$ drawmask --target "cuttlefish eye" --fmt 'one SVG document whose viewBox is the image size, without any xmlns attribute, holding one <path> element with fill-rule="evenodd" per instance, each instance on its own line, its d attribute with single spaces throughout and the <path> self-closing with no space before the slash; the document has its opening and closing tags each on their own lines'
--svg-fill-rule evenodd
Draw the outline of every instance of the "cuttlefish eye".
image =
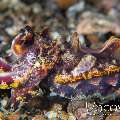
<svg viewBox="0 0 120 120">
<path fill-rule="evenodd" d="M 18 55 L 23 55 L 28 48 L 32 45 L 33 45 L 34 41 L 34 34 L 30 26 L 26 26 L 25 28 L 21 29 L 19 33 L 15 38 L 12 43 L 12 49 L 14 54 L 15 52 L 15 55 L 20 56 Z"/>
<path fill-rule="evenodd" d="M 32 45 L 34 42 L 34 34 L 30 26 L 26 26 L 25 28 L 20 30 L 21 36 L 22 36 L 20 40 L 17 42 L 24 47 L 28 47 Z"/>
</svg>

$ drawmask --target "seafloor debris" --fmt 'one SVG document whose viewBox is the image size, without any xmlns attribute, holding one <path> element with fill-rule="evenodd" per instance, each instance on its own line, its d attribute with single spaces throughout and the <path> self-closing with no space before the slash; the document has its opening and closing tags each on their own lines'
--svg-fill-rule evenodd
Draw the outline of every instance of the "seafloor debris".
<svg viewBox="0 0 120 120">
<path fill-rule="evenodd" d="M 76 0 L 65 0 L 67 1 L 63 0 L 56 0 L 56 1 L 60 8 L 65 9 L 74 4 L 78 1 Z"/>
<path fill-rule="evenodd" d="M 96 103 L 91 101 L 89 102 L 86 100 L 85 99 L 81 100 L 80 100 L 81 98 L 79 97 L 74 98 L 68 105 L 68 109 L 67 107 L 68 112 L 73 113 L 78 120 L 80 119 L 81 120 L 95 120 L 93 119 L 98 120 L 102 120 L 103 118 L 103 114 L 104 114 L 100 107 L 97 106 Z"/>
<path fill-rule="evenodd" d="M 120 24 L 116 22 L 118 21 L 111 18 L 110 20 L 110 17 L 102 15 L 103 14 L 98 14 L 94 12 L 86 12 L 82 14 L 81 17 L 80 21 L 76 29 L 77 32 L 81 34 L 88 34 L 99 33 L 97 32 L 102 33 L 112 32 L 115 33 L 120 33 L 120 29 L 118 25 Z"/>
<path fill-rule="evenodd" d="M 117 112 L 117 111 L 111 114 L 110 113 L 110 117 L 109 115 L 105 120 L 119 120 L 120 119 L 120 115 L 119 111 Z"/>
<path fill-rule="evenodd" d="M 31 119 L 33 120 L 45 120 L 45 118 L 41 115 L 36 115 L 36 116 Z"/>
<path fill-rule="evenodd" d="M 14 113 L 10 115 L 8 115 L 7 119 L 10 120 L 19 120 L 20 116 L 20 115 L 19 111 L 18 113 Z"/>
</svg>

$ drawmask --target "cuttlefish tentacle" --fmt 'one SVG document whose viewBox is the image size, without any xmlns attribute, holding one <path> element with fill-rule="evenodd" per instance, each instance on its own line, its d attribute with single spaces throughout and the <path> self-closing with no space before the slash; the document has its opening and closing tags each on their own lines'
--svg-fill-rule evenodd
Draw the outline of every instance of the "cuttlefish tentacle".
<svg viewBox="0 0 120 120">
<path fill-rule="evenodd" d="M 119 38 L 111 37 L 110 38 L 110 39 L 105 42 L 101 48 L 94 49 L 90 48 L 84 47 L 80 44 L 81 43 L 76 41 L 79 41 L 79 36 L 77 32 L 74 32 L 72 35 L 72 39 L 71 37 L 72 43 L 73 48 L 74 46 L 77 47 L 73 44 L 75 43 L 79 43 L 79 49 L 78 47 L 79 51 L 80 51 L 84 53 L 91 54 L 99 54 L 103 52 L 108 48 L 113 45 L 119 45 L 120 47 L 120 39 Z"/>
</svg>

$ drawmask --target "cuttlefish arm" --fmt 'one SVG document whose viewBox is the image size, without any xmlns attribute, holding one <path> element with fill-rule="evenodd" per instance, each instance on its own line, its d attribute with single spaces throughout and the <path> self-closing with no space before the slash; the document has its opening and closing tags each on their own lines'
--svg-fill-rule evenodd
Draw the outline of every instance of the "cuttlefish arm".
<svg viewBox="0 0 120 120">
<path fill-rule="evenodd" d="M 107 75 L 107 76 L 111 74 L 120 72 L 120 68 L 119 64 L 120 58 L 119 54 L 120 52 L 120 39 L 118 38 L 111 37 L 108 41 L 106 41 L 102 47 L 97 49 L 93 49 L 84 47 L 80 44 L 79 47 L 73 43 L 77 43 L 78 44 L 80 42 L 75 42 L 80 40 L 79 39 L 77 32 L 72 35 L 72 47 L 75 51 L 80 52 L 77 54 L 83 54 L 83 55 L 80 61 L 76 67 L 69 73 L 65 74 L 61 73 L 57 74 L 54 79 L 54 82 L 60 84 L 64 84 L 73 83 L 77 82 L 81 80 L 88 80 L 95 77 L 101 77 L 105 75 Z M 96 67 L 95 68 L 97 69 L 92 69 L 96 63 L 99 64 L 107 63 L 111 65 L 105 66 L 103 65 L 101 70 Z M 116 61 L 114 62 L 118 62 L 114 64 L 111 64 L 112 59 Z M 83 57 L 87 55 L 89 56 L 87 57 Z M 85 66 L 87 65 L 88 67 Z M 84 70 L 82 69 L 85 68 Z M 89 59 L 86 59 L 87 58 Z"/>
</svg>

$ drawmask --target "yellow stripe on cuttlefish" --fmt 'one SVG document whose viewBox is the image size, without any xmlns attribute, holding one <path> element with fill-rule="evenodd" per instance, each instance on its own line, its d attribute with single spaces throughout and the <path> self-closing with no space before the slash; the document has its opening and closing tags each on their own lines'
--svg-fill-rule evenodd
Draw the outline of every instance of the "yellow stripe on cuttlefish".
<svg viewBox="0 0 120 120">
<path fill-rule="evenodd" d="M 81 80 L 88 80 L 92 78 L 100 77 L 104 76 L 108 76 L 114 73 L 119 73 L 120 71 L 120 67 L 118 66 L 111 65 L 111 66 L 104 68 L 106 69 L 100 70 L 93 70 L 82 73 L 81 72 L 78 76 L 74 76 L 71 74 L 66 75 L 60 74 L 56 75 L 55 79 L 54 80 L 55 83 L 62 84 L 66 84 L 73 83 L 77 82 Z"/>
<path fill-rule="evenodd" d="M 17 81 L 15 81 L 9 85 L 7 85 L 7 83 L 0 84 L 0 89 L 8 89 L 12 88 L 16 88 L 21 84 Z"/>
</svg>

